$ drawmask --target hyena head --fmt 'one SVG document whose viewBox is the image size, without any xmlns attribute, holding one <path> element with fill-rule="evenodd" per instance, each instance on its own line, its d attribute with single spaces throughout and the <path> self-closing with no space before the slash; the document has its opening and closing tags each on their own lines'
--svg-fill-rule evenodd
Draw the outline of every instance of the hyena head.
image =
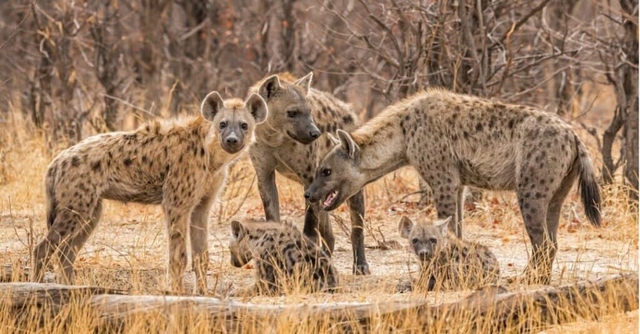
<svg viewBox="0 0 640 334">
<path fill-rule="evenodd" d="M 223 100 L 218 92 L 214 91 L 206 96 L 201 105 L 201 112 L 203 117 L 207 120 L 213 123 L 217 137 L 220 141 L 221 147 L 229 153 L 237 153 L 253 141 L 254 131 L 255 126 L 265 121 L 268 114 L 268 110 L 266 102 L 257 94 L 252 94 L 245 103 L 238 99 Z"/>
<path fill-rule="evenodd" d="M 292 83 L 280 80 L 279 75 L 273 75 L 265 79 L 258 89 L 258 93 L 263 97 L 267 104 L 270 111 L 267 122 L 267 125 L 278 131 L 281 138 L 287 136 L 303 144 L 309 144 L 318 138 L 321 134 L 313 119 L 310 106 L 306 98 L 309 91 L 312 78 L 312 71 L 305 76 Z"/>
<path fill-rule="evenodd" d="M 246 237 L 248 233 L 246 228 L 239 222 L 235 220 L 231 222 L 231 240 L 229 244 L 229 248 L 231 257 L 231 264 L 236 267 L 241 267 L 247 263 L 251 260 L 253 256 L 251 248 L 247 237 Z"/>
<path fill-rule="evenodd" d="M 400 219 L 398 226 L 401 237 L 408 239 L 410 246 L 414 253 L 422 263 L 430 262 L 439 251 L 448 245 L 448 224 L 453 217 L 442 220 L 438 220 L 433 223 L 415 223 L 405 216 Z"/>
<path fill-rule="evenodd" d="M 360 149 L 350 135 L 346 132 L 342 130 L 337 131 L 339 139 L 333 139 L 336 145 L 322 160 L 316 171 L 316 175 L 312 183 L 306 190 L 304 195 L 306 199 L 313 203 L 321 200 L 321 206 L 323 210 L 330 211 L 335 209 L 347 199 L 353 196 L 365 186 L 367 179 L 360 169 Z"/>
</svg>

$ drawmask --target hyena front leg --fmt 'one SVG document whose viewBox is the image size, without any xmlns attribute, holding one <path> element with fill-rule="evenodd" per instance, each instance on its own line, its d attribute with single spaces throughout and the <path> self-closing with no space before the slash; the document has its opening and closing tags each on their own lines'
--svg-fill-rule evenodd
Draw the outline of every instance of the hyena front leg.
<svg viewBox="0 0 640 334">
<path fill-rule="evenodd" d="M 207 284 L 206 275 L 209 263 L 208 242 L 208 228 L 209 216 L 212 204 L 219 195 L 224 185 L 226 178 L 227 170 L 220 172 L 209 186 L 210 193 L 201 199 L 199 204 L 195 207 L 191 215 L 190 234 L 192 257 L 192 266 L 196 276 L 196 292 L 199 294 L 205 294 L 207 290 Z"/>
<path fill-rule="evenodd" d="M 360 191 L 346 201 L 350 210 L 350 217 L 352 225 L 351 236 L 353 255 L 353 273 L 357 275 L 367 275 L 371 273 L 365 256 L 364 243 L 364 216 L 365 212 L 364 197 L 363 191 Z"/>
<path fill-rule="evenodd" d="M 464 218 L 464 212 L 465 202 L 467 191 L 466 187 L 464 186 L 460 186 L 458 187 L 457 196 L 456 211 L 457 215 L 457 219 L 460 223 L 458 224 L 461 225 L 461 223 Z"/>
<path fill-rule="evenodd" d="M 192 265 L 196 278 L 196 293 L 204 295 L 207 291 L 207 285 L 206 274 L 208 270 L 209 261 L 208 244 L 208 225 L 210 210 L 216 196 L 215 194 L 203 198 L 193 211 L 191 215 L 190 234 Z M 221 184 L 217 184 L 214 188 L 216 193 Z"/>
<path fill-rule="evenodd" d="M 320 209 L 320 203 L 309 203 L 307 200 L 306 205 L 305 220 L 303 229 L 303 233 L 313 241 L 322 245 L 327 249 L 330 254 L 334 252 L 335 240 L 329 218 L 328 212 Z M 318 237 L 322 236 L 322 240 Z"/>
<path fill-rule="evenodd" d="M 462 237 L 462 228 L 458 214 L 459 209 L 458 204 L 458 199 L 460 192 L 461 185 L 458 176 L 452 173 L 448 174 L 440 172 L 433 176 L 425 177 L 425 180 L 429 180 L 429 184 L 431 185 L 438 219 L 445 219 L 449 217 L 454 217 L 449 224 L 449 231 L 450 231 L 460 238 Z"/>
<path fill-rule="evenodd" d="M 275 172 L 276 168 L 276 159 L 262 149 L 258 151 L 250 151 L 250 157 L 257 177 L 259 194 L 262 200 L 266 221 L 280 221 L 279 202 L 278 191 L 276 183 L 276 176 Z"/>
</svg>

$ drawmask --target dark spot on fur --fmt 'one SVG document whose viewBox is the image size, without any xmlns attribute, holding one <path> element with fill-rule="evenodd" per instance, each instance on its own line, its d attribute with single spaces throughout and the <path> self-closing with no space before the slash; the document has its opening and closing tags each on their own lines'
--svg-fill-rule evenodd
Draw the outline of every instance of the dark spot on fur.
<svg viewBox="0 0 640 334">
<path fill-rule="evenodd" d="M 481 123 L 477 123 L 476 127 L 476 131 L 479 132 L 481 132 L 483 129 L 483 125 Z"/>
<path fill-rule="evenodd" d="M 345 124 L 349 124 L 353 122 L 353 119 L 351 115 L 345 115 L 347 116 L 343 116 L 343 121 Z"/>
<path fill-rule="evenodd" d="M 91 166 L 92 170 L 96 172 L 99 171 L 100 171 L 101 167 L 101 162 L 99 161 L 94 162 Z"/>
<path fill-rule="evenodd" d="M 71 161 L 71 165 L 74 167 L 80 166 L 79 165 L 80 161 L 78 157 L 74 156 Z"/>
<path fill-rule="evenodd" d="M 125 166 L 130 166 L 132 163 L 132 159 L 128 157 L 126 158 L 125 158 L 123 162 Z"/>
</svg>

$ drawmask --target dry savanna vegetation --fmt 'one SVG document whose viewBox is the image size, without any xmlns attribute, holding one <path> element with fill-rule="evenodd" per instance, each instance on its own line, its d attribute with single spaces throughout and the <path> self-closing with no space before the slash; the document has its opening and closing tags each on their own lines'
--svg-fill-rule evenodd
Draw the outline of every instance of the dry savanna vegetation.
<svg viewBox="0 0 640 334">
<path fill-rule="evenodd" d="M 0 280 L 0 332 L 90 332 L 99 331 L 296 333 L 303 332 L 450 332 L 541 331 L 549 333 L 632 333 L 638 329 L 638 178 L 638 2 L 622 0 L 410 1 L 290 0 L 187 1 L 98 0 L 92 1 L 0 1 Z M 435 208 L 419 190 L 417 173 L 405 167 L 366 187 L 365 244 L 372 275 L 353 276 L 349 212 L 344 205 L 330 214 L 336 238 L 335 264 L 341 279 L 336 293 L 302 293 L 294 290 L 279 296 L 229 297 L 236 290 L 251 285 L 254 279 L 252 264 L 237 269 L 229 263 L 230 220 L 263 218 L 264 213 L 251 163 L 245 156 L 232 168 L 224 193 L 211 211 L 208 234 L 210 258 L 207 299 L 168 297 L 165 279 L 167 236 L 160 207 L 110 202 L 105 204 L 104 217 L 78 257 L 76 285 L 93 287 L 58 291 L 50 284 L 49 298 L 27 288 L 16 294 L 17 282 L 28 281 L 32 250 L 46 233 L 43 179 L 48 164 L 57 153 L 83 138 L 106 131 L 131 129 L 150 119 L 196 113 L 201 99 L 212 89 L 243 98 L 249 86 L 267 74 L 287 70 L 298 76 L 314 71 L 314 87 L 331 92 L 354 105 L 365 121 L 389 104 L 431 85 L 502 101 L 532 105 L 557 114 L 572 124 L 587 146 L 597 168 L 603 199 L 601 229 L 588 224 L 576 190 L 571 191 L 562 209 L 558 250 L 550 287 L 526 285 L 510 279 L 521 274 L 530 256 L 530 245 L 514 194 L 505 192 L 476 192 L 465 205 L 464 238 L 486 244 L 500 260 L 500 286 L 480 291 L 405 291 L 398 288 L 419 277 L 419 265 L 396 227 L 403 214 L 416 221 L 435 219 Z M 302 186 L 279 176 L 278 181 L 281 215 L 302 229 L 305 209 Z M 44 281 L 55 282 L 57 268 L 49 268 Z M 184 274 L 190 288 L 195 282 L 192 270 Z M 505 309 L 515 310 L 516 317 L 504 317 Z M 615 282 L 601 283 L 613 275 L 621 275 Z"/>
</svg>

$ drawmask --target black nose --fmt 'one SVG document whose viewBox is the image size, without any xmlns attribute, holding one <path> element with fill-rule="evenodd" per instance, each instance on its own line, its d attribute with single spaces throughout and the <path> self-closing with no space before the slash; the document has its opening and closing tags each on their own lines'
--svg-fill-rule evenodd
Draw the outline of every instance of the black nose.
<svg viewBox="0 0 640 334">
<path fill-rule="evenodd" d="M 310 192 L 308 191 L 307 190 L 304 194 L 305 199 L 306 199 L 308 200 L 311 196 Z"/>
<path fill-rule="evenodd" d="M 321 133 L 320 132 L 319 130 L 315 129 L 311 131 L 309 132 L 311 133 L 309 133 L 312 138 L 314 138 L 314 139 L 319 137 Z"/>
<path fill-rule="evenodd" d="M 238 140 L 237 138 L 233 137 L 231 138 L 227 138 L 226 141 L 227 144 L 237 144 Z"/>
</svg>

